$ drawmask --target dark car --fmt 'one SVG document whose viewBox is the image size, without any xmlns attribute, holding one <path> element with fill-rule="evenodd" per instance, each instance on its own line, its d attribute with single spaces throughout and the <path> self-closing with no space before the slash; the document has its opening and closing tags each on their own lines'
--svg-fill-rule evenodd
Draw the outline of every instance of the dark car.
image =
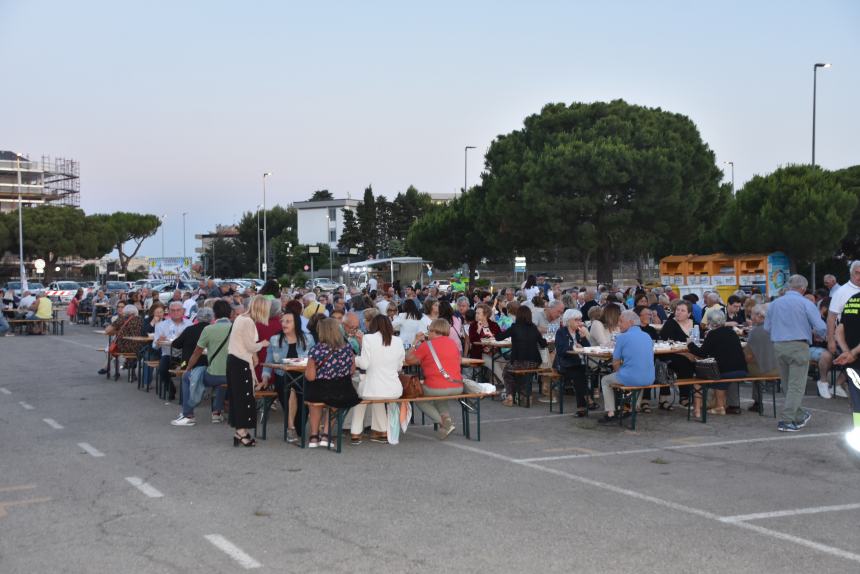
<svg viewBox="0 0 860 574">
<path fill-rule="evenodd" d="M 563 276 L 552 273 L 546 272 L 537 272 L 532 274 L 537 278 L 543 276 L 547 278 L 550 283 L 559 283 L 563 282 Z"/>
<path fill-rule="evenodd" d="M 102 289 L 108 294 L 122 291 L 127 292 L 129 291 L 129 287 L 127 283 L 122 281 L 107 281 Z"/>
</svg>

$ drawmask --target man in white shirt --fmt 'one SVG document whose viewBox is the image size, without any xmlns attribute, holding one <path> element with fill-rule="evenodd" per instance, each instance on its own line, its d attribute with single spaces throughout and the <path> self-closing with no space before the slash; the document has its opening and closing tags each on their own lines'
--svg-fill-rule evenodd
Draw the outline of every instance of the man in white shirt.
<svg viewBox="0 0 860 574">
<path fill-rule="evenodd" d="M 169 371 L 173 350 L 171 346 L 172 341 L 178 337 L 186 327 L 191 326 L 192 322 L 184 317 L 185 310 L 181 302 L 174 301 L 169 304 L 167 319 L 157 324 L 154 330 L 152 348 L 161 350 L 159 369 L 161 380 L 169 383 L 169 400 L 174 400 L 176 391 Z M 177 357 L 181 350 L 176 349 Z"/>
<path fill-rule="evenodd" d="M 190 292 L 186 292 L 183 296 L 183 300 L 182 304 L 184 311 L 184 315 L 186 319 L 193 319 L 194 315 L 196 315 L 198 306 L 196 301 Z"/>
<path fill-rule="evenodd" d="M 368 292 L 376 291 L 377 289 L 378 283 L 377 279 L 373 276 L 370 276 L 367 282 L 367 286 Z"/>
<path fill-rule="evenodd" d="M 18 307 L 18 313 L 19 318 L 23 318 L 31 312 L 33 306 L 36 301 L 36 297 L 28 290 L 23 292 L 23 297 L 20 299 Z"/>
<path fill-rule="evenodd" d="M 831 297 L 827 322 L 827 343 L 828 349 L 833 356 L 837 356 L 837 345 L 835 337 L 835 328 L 847 301 L 854 295 L 860 291 L 860 259 L 852 263 L 850 267 L 850 280 L 845 284 L 841 285 Z"/>
<path fill-rule="evenodd" d="M 838 283 L 836 278 L 833 274 L 828 274 L 823 277 L 823 281 L 824 285 L 829 291 L 829 296 L 833 297 L 838 289 L 841 287 Z"/>
</svg>

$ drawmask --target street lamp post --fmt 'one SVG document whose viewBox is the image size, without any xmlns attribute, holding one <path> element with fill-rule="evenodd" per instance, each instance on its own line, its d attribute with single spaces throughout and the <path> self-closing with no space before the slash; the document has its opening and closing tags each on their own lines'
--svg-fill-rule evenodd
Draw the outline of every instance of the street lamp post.
<svg viewBox="0 0 860 574">
<path fill-rule="evenodd" d="M 267 280 L 268 263 L 267 240 L 267 228 L 266 205 L 266 177 L 271 175 L 273 172 L 264 172 L 263 175 L 263 265 L 262 263 L 263 271 L 263 279 Z"/>
<path fill-rule="evenodd" d="M 812 127 L 812 157 L 811 161 L 813 169 L 816 167 L 815 160 L 815 149 L 816 127 L 816 106 L 817 84 L 817 70 L 820 68 L 831 68 L 831 63 L 814 63 L 813 74 L 814 78 L 813 83 L 813 104 Z M 811 267 L 811 286 L 813 291 L 816 289 L 816 264 L 813 260 Z"/>
<path fill-rule="evenodd" d="M 815 148 L 816 126 L 816 103 L 817 81 L 817 70 L 820 68 L 831 68 L 831 63 L 816 63 L 814 66 L 813 99 L 812 133 L 812 166 L 815 167 Z"/>
<path fill-rule="evenodd" d="M 468 151 L 471 149 L 475 149 L 475 146 L 471 146 L 467 145 L 464 149 L 464 184 L 463 193 L 467 192 L 468 186 Z"/>
<path fill-rule="evenodd" d="M 19 267 L 21 285 L 19 295 L 23 297 L 23 292 L 28 289 L 23 251 L 23 222 L 22 209 L 23 201 L 21 189 L 22 184 L 20 163 L 21 155 L 16 152 L 17 185 L 18 191 L 18 208 L 19 230 L 19 259 L 20 269 Z"/>
<path fill-rule="evenodd" d="M 735 193 L 735 187 L 734 166 L 734 162 L 732 161 L 728 161 L 723 163 L 726 165 L 730 165 L 731 169 L 731 185 L 732 195 L 736 194 Z"/>
<path fill-rule="evenodd" d="M 259 204 L 256 206 L 257 210 L 257 234 L 256 236 L 257 240 L 258 262 L 258 279 L 262 278 L 261 256 L 260 245 L 260 215 L 261 205 Z"/>
<path fill-rule="evenodd" d="M 333 280 L 332 252 L 331 235 L 331 220 L 329 215 L 326 216 L 327 222 L 327 233 L 326 242 L 329 248 L 329 260 L 330 274 L 329 278 Z"/>
<path fill-rule="evenodd" d="M 182 212 L 183 230 L 183 242 L 182 240 L 183 248 L 183 265 L 185 264 L 186 252 L 186 218 L 187 212 Z"/>
</svg>

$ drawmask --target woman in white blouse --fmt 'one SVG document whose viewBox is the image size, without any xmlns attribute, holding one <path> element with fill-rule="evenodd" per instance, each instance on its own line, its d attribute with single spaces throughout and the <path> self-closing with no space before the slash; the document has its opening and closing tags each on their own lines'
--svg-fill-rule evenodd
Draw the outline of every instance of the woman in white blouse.
<svg viewBox="0 0 860 574">
<path fill-rule="evenodd" d="M 402 340 L 393 334 L 392 324 L 385 315 L 376 315 L 370 323 L 367 334 L 363 336 L 361 352 L 355 359 L 356 367 L 367 370 L 358 387 L 358 395 L 363 399 L 397 399 L 403 394 L 399 376 L 405 357 L 405 352 Z M 384 403 L 375 403 L 371 406 L 371 441 L 383 443 L 387 442 L 388 419 Z M 362 442 L 362 432 L 364 428 L 364 418 L 367 405 L 359 404 L 352 408 L 352 418 L 350 426 L 352 430 L 351 443 L 356 446 Z"/>
<path fill-rule="evenodd" d="M 258 350 L 268 346 L 268 341 L 257 342 L 258 335 L 256 323 L 268 323 L 271 303 L 265 296 L 253 296 L 248 311 L 238 316 L 232 325 L 227 350 L 227 370 L 226 375 L 230 400 L 229 423 L 236 429 L 233 442 L 235 446 L 255 447 L 255 441 L 250 435 L 250 430 L 256 428 L 256 404 L 254 392 L 258 385 L 254 368 L 256 364 Z"/>
<path fill-rule="evenodd" d="M 427 316 L 423 314 L 415 299 L 406 299 L 403 304 L 403 312 L 399 314 L 394 318 L 393 323 L 394 330 L 399 330 L 399 337 L 402 341 L 403 345 L 413 345 L 415 336 L 418 332 L 427 332 L 431 321 Z"/>
</svg>

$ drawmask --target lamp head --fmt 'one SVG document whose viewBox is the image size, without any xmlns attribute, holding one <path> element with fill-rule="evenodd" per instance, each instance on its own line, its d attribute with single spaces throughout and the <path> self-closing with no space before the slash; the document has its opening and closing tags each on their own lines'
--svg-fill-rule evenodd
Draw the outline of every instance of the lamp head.
<svg viewBox="0 0 860 574">
<path fill-rule="evenodd" d="M 272 172 L 264 172 L 263 174 L 263 178 L 264 177 L 272 175 Z"/>
<path fill-rule="evenodd" d="M 818 68 L 831 68 L 833 64 L 829 63 L 817 63 L 813 66 L 817 69 Z"/>
<path fill-rule="evenodd" d="M 466 150 L 471 149 L 475 149 L 475 146 L 470 146 L 469 145 L 465 146 L 465 148 Z"/>
</svg>

